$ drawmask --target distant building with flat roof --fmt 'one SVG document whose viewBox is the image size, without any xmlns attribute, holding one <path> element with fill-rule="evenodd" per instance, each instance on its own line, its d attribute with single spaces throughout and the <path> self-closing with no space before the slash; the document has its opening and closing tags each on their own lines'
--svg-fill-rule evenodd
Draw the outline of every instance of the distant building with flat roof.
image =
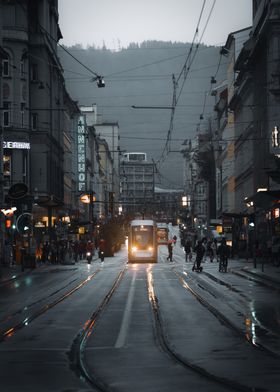
<svg viewBox="0 0 280 392">
<path fill-rule="evenodd" d="M 154 189 L 155 163 L 147 161 L 147 154 L 140 152 L 132 152 L 123 154 L 120 165 L 120 174 L 121 182 L 120 197 L 124 212 L 141 212 L 139 213 L 148 212 L 152 212 L 154 200 Z"/>
</svg>

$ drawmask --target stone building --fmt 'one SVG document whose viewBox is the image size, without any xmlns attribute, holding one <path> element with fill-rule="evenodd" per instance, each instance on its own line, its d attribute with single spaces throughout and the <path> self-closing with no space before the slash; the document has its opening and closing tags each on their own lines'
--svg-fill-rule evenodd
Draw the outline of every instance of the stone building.
<svg viewBox="0 0 280 392">
<path fill-rule="evenodd" d="M 3 188 L 6 195 L 11 186 L 17 183 L 22 183 L 26 185 L 31 198 L 35 198 L 34 217 L 35 223 L 41 223 L 48 227 L 49 235 L 54 234 L 53 228 L 62 216 L 69 213 L 75 200 L 75 195 L 72 191 L 75 186 L 75 179 L 71 169 L 72 165 L 70 152 L 75 141 L 74 134 L 76 127 L 79 110 L 66 91 L 63 75 L 63 70 L 57 54 L 57 45 L 62 36 L 58 23 L 58 0 L 18 1 L 1 1 L 2 24 L 0 34 L 5 56 L 2 60 L 2 110 L 1 114 L 4 144 L 3 158 L 4 166 L 3 175 L 4 179 Z"/>
</svg>

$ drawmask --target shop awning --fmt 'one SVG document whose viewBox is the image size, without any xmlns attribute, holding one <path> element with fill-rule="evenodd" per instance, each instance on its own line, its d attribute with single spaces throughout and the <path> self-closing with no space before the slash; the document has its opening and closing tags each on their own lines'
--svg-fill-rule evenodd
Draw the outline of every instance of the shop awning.
<svg viewBox="0 0 280 392">
<path fill-rule="evenodd" d="M 249 197 L 244 200 L 246 204 L 253 202 L 253 206 L 268 210 L 272 208 L 274 204 L 278 203 L 279 202 L 280 204 L 280 190 L 268 190 L 266 191 L 260 191 Z"/>
<path fill-rule="evenodd" d="M 55 208 L 62 207 L 64 204 L 62 200 L 53 195 L 48 195 L 46 196 L 40 196 L 36 199 L 35 200 L 39 206 L 47 208 Z"/>
</svg>

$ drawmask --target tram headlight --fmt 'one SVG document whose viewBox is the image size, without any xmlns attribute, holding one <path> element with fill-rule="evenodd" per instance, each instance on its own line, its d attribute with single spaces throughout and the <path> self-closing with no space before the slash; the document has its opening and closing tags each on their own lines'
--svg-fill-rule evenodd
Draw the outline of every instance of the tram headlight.
<svg viewBox="0 0 280 392">
<path fill-rule="evenodd" d="M 132 252 L 136 252 L 137 251 L 137 247 L 136 246 L 132 246 L 132 250 L 131 248 Z"/>
</svg>

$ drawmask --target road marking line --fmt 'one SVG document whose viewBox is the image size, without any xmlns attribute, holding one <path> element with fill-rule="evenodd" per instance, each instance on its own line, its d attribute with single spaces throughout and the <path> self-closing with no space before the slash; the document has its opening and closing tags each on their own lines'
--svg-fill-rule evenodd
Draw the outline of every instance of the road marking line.
<svg viewBox="0 0 280 392">
<path fill-rule="evenodd" d="M 125 344 L 126 338 L 127 336 L 130 323 L 132 305 L 134 297 L 135 287 L 136 274 L 134 274 L 132 280 L 131 285 L 129 291 L 124 313 L 122 320 L 121 326 L 118 337 L 115 344 L 115 348 L 122 348 Z"/>
</svg>

